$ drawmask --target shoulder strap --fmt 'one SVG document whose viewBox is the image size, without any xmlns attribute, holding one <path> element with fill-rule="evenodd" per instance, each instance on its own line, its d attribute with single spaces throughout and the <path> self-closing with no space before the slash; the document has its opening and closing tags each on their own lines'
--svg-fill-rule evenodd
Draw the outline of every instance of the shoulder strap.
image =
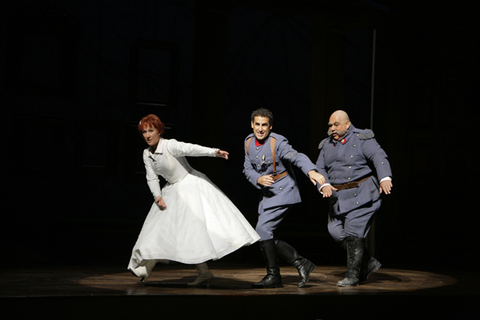
<svg viewBox="0 0 480 320">
<path fill-rule="evenodd" d="M 273 175 L 275 176 L 277 174 L 276 171 L 276 167 L 275 152 L 275 148 L 276 138 L 275 138 L 272 136 L 271 135 L 270 143 L 272 155 L 273 167 Z"/>
<path fill-rule="evenodd" d="M 247 150 L 249 150 L 249 146 L 253 137 L 251 137 L 247 139 L 246 144 L 246 151 L 247 155 L 249 155 L 249 151 Z"/>
<path fill-rule="evenodd" d="M 358 134 L 359 139 L 364 140 L 366 140 L 374 138 L 375 136 L 373 132 L 373 131 L 369 130 L 371 131 L 366 131 L 368 132 Z"/>
<path fill-rule="evenodd" d="M 320 142 L 320 143 L 318 147 L 318 149 L 322 150 L 320 149 L 322 149 L 324 145 L 327 141 L 328 138 L 324 139 Z"/>
</svg>

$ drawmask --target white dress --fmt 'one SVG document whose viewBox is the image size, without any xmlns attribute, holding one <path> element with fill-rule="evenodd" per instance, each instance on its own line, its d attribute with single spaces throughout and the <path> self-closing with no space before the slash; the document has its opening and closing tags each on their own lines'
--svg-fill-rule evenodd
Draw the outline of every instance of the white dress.
<svg viewBox="0 0 480 320">
<path fill-rule="evenodd" d="M 193 169 L 188 163 L 185 156 L 208 156 L 215 157 L 216 149 L 208 148 L 197 145 L 161 138 L 154 154 L 145 148 L 143 155 L 146 171 L 147 182 L 154 198 L 160 196 L 164 199 L 167 209 L 162 209 L 154 202 L 148 214 L 133 250 L 128 269 L 138 275 L 143 275 L 148 278 L 153 267 L 157 261 L 168 260 L 189 264 L 197 264 L 210 260 L 216 260 L 242 247 L 260 240 L 259 236 L 242 214 L 221 190 L 216 187 L 204 174 Z M 158 175 L 166 179 L 167 183 L 161 190 Z"/>
</svg>

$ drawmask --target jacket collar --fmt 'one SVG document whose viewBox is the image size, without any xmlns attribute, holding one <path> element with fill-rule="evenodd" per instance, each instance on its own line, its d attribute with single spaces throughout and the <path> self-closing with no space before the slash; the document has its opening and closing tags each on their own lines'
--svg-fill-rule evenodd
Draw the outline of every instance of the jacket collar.
<svg viewBox="0 0 480 320">
<path fill-rule="evenodd" d="M 151 152 L 149 147 L 148 149 L 150 153 L 150 155 L 159 154 L 163 154 L 163 150 L 162 145 L 164 143 L 164 139 L 165 138 L 161 137 L 158 144 L 156 149 L 154 153 Z"/>
<path fill-rule="evenodd" d="M 332 138 L 334 137 L 330 137 L 331 142 L 335 145 L 338 143 L 345 144 L 351 137 L 354 131 L 356 131 L 356 128 L 355 128 L 352 123 L 349 128 L 343 137 L 337 141 Z"/>
</svg>

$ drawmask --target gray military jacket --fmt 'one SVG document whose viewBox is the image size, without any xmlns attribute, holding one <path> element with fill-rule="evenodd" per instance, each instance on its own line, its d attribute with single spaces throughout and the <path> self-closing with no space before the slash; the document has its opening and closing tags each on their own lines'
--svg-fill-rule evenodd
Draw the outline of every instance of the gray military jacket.
<svg viewBox="0 0 480 320">
<path fill-rule="evenodd" d="M 251 133 L 245 140 L 244 145 L 245 154 L 244 169 L 243 171 L 248 181 L 263 193 L 262 204 L 263 208 L 266 209 L 278 206 L 289 205 L 301 202 L 300 192 L 291 167 L 291 163 L 299 168 L 307 177 L 310 170 L 316 170 L 315 166 L 305 154 L 300 153 L 293 149 L 284 136 L 272 132 L 262 145 L 257 147 L 255 143 L 255 138 L 251 139 L 247 152 L 246 144 L 248 139 L 255 136 Z M 289 174 L 279 179 L 270 187 L 265 187 L 256 183 L 261 176 L 273 173 L 273 160 L 270 142 L 272 137 L 276 139 L 275 148 L 275 158 L 277 175 L 287 170 Z"/>
<path fill-rule="evenodd" d="M 333 214 L 345 214 L 370 202 L 376 200 L 380 197 L 379 190 L 379 180 L 388 177 L 392 177 L 391 168 L 385 152 L 376 141 L 373 131 L 367 129 L 363 130 L 357 129 L 352 124 L 343 139 L 336 141 L 331 137 L 325 139 L 319 144 L 320 153 L 316 163 L 317 168 L 319 173 L 323 175 L 326 179 L 325 183 L 336 185 L 360 180 L 366 177 L 372 176 L 355 188 L 334 192 L 331 198 Z"/>
</svg>

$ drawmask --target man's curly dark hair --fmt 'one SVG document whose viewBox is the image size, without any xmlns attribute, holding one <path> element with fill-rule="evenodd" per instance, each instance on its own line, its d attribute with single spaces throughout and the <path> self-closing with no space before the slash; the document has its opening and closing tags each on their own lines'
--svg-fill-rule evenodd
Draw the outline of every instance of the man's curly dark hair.
<svg viewBox="0 0 480 320">
<path fill-rule="evenodd" d="M 254 118 L 258 116 L 263 117 L 265 117 L 269 119 L 269 125 L 272 125 L 273 123 L 273 113 L 269 110 L 265 108 L 261 108 L 254 110 L 251 115 L 251 122 L 254 122 Z"/>
</svg>

